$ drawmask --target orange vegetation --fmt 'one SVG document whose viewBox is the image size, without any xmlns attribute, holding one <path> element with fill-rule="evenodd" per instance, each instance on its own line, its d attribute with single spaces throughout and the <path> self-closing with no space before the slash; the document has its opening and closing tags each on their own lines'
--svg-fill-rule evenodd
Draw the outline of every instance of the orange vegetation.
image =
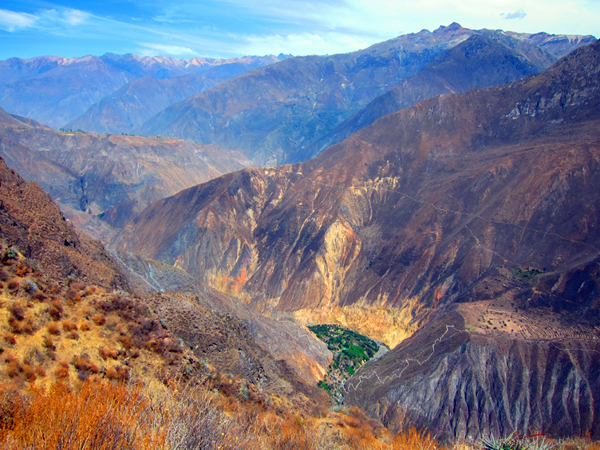
<svg viewBox="0 0 600 450">
<path fill-rule="evenodd" d="M 3 386 L 0 392 L 0 413 L 2 420 L 0 431 L 0 441 L 5 450 L 32 448 L 41 450 L 60 449 L 92 449 L 96 450 L 123 449 L 157 449 L 164 448 L 165 438 L 163 431 L 154 427 L 147 399 L 143 396 L 140 388 L 135 386 L 115 385 L 99 381 L 88 381 L 77 390 L 73 390 L 63 383 L 57 383 L 45 391 L 38 388 L 30 388 L 25 394 L 21 394 L 7 386 Z"/>
<path fill-rule="evenodd" d="M 442 448 L 435 441 L 412 430 L 404 434 L 392 437 L 381 426 L 377 427 L 357 408 L 351 408 L 347 414 L 323 412 L 322 416 L 307 417 L 295 415 L 291 412 L 278 412 L 263 405 L 241 402 L 207 389 L 182 387 L 162 394 L 159 402 L 138 384 L 113 383 L 96 378 L 91 378 L 74 389 L 62 382 L 56 382 L 46 389 L 30 388 L 25 392 L 17 390 L 14 385 L 6 384 L 0 386 L 0 444 L 7 450 L 30 448 L 42 450 L 58 449 L 104 450 L 189 449 L 287 449 L 291 450 L 332 449 L 368 449 L 405 450 Z"/>
</svg>

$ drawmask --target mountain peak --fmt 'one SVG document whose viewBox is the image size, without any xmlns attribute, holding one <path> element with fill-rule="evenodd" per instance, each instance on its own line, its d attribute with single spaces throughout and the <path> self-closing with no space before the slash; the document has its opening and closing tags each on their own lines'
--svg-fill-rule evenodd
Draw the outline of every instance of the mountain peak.
<svg viewBox="0 0 600 450">
<path fill-rule="evenodd" d="M 453 22 L 447 26 L 442 25 L 435 30 L 434 33 L 439 32 L 457 31 L 463 29 L 461 25 L 456 22 Z"/>
</svg>

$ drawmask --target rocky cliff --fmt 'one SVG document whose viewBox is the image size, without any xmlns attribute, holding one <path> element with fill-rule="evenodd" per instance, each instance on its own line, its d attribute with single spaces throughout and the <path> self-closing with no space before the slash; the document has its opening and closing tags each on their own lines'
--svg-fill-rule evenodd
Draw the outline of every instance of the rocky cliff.
<svg viewBox="0 0 600 450">
<path fill-rule="evenodd" d="M 535 431 L 558 437 L 579 436 L 589 433 L 596 439 L 600 434 L 598 397 L 600 393 L 599 367 L 600 327 L 592 327 L 559 339 L 550 339 L 550 329 L 526 339 L 519 333 L 514 334 L 498 331 L 488 334 L 470 332 L 464 317 L 457 310 L 440 317 L 378 361 L 365 365 L 347 382 L 345 402 L 362 406 L 368 413 L 381 419 L 389 428 L 400 429 L 410 426 L 426 428 L 442 441 L 477 439 L 481 436 L 506 436 L 515 431 L 525 434 Z M 505 316 L 501 320 L 514 321 Z"/>
<path fill-rule="evenodd" d="M 205 282 L 214 283 L 224 276 L 235 278 L 245 269 L 248 277 L 244 287 L 258 310 L 294 313 L 305 320 L 328 321 L 333 316 L 358 328 L 368 316 L 381 325 L 380 339 L 392 346 L 414 331 L 415 324 L 441 302 L 515 294 L 522 289 L 522 277 L 540 280 L 535 298 L 561 297 L 569 289 L 567 279 L 598 258 L 598 231 L 595 227 L 597 164 L 598 43 L 579 50 L 539 76 L 501 87 L 433 99 L 384 118 L 309 162 L 275 169 L 249 170 L 225 176 L 157 202 L 136 219 L 118 241 L 117 247 L 177 266 Z M 590 280 L 590 297 L 581 296 L 581 304 L 570 309 L 595 307 L 595 281 Z"/>
</svg>

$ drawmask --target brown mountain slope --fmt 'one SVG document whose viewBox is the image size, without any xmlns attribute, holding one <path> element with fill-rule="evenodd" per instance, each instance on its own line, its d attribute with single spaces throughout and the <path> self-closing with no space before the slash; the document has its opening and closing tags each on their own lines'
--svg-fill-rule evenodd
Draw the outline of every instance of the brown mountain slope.
<svg viewBox="0 0 600 450">
<path fill-rule="evenodd" d="M 23 175 L 26 179 L 38 182 L 78 223 L 91 220 L 97 215 L 103 215 L 103 220 L 111 226 L 120 227 L 151 202 L 225 173 L 249 166 L 246 158 L 237 153 L 223 150 L 215 146 L 203 146 L 187 141 L 119 135 L 98 135 L 91 133 L 75 133 L 57 132 L 30 120 L 8 114 L 0 109 L 0 153 L 11 167 Z M 77 210 L 87 214 L 76 215 Z"/>
<path fill-rule="evenodd" d="M 230 315 L 248 326 L 254 340 L 270 353 L 276 360 L 284 360 L 299 376 L 310 384 L 319 381 L 323 376 L 332 358 L 332 354 L 322 342 L 317 340 L 304 326 L 289 320 L 277 320 L 258 313 L 246 305 L 235 296 L 240 283 L 235 280 L 223 280 L 218 290 L 202 284 L 185 272 L 172 266 L 152 260 L 148 260 L 129 254 L 113 255 L 130 275 L 130 284 L 135 291 L 149 296 L 158 293 L 169 293 L 162 297 L 168 300 L 169 304 L 163 306 L 167 309 L 186 308 L 193 311 L 196 307 Z M 185 333 L 190 333 L 190 328 L 181 324 L 176 324 Z"/>
<path fill-rule="evenodd" d="M 157 295 L 140 299 L 124 290 L 130 290 L 128 275 L 99 243 L 78 232 L 63 216 L 47 194 L 36 184 L 26 182 L 0 159 L 0 329 L 3 333 L 2 360 L 0 364 L 0 381 L 46 385 L 57 379 L 76 383 L 94 375 L 112 380 L 141 380 L 146 384 L 193 380 L 197 383 L 215 381 L 214 389 L 239 389 L 244 382 L 248 391 L 277 402 L 277 407 L 311 408 L 328 403 L 326 394 L 315 386 L 314 378 L 327 362 L 330 352 L 308 332 L 297 325 L 280 325 L 255 313 L 244 322 L 226 311 L 236 307 L 220 293 L 203 293 L 202 300 L 209 299 L 209 306 L 222 303 L 218 310 L 208 309 L 196 295 Z M 261 329 L 273 336 L 259 340 L 253 337 L 251 327 Z M 309 348 L 289 352 L 296 338 Z M 276 339 L 280 339 L 269 350 L 262 344 Z M 219 377 L 232 380 L 219 383 Z"/>
<path fill-rule="evenodd" d="M 367 412 L 395 430 L 402 429 L 410 424 L 427 429 L 444 442 L 481 436 L 506 436 L 516 431 L 525 435 L 534 430 L 557 437 L 591 435 L 596 439 L 600 434 L 599 416 L 600 378 L 597 371 L 600 366 L 600 327 L 591 330 L 590 337 L 585 339 L 573 333 L 560 339 L 549 339 L 549 335 L 519 339 L 509 333 L 499 331 L 489 334 L 468 331 L 464 312 L 457 310 L 439 317 L 411 338 L 401 344 L 380 360 L 363 366 L 348 382 L 344 402 L 363 406 Z M 517 316 L 512 314 L 502 319 L 511 325 Z M 556 327 L 556 323 L 542 323 L 541 325 Z M 536 320 L 532 317 L 528 317 L 528 323 Z"/>
<path fill-rule="evenodd" d="M 222 177 L 150 205 L 117 240 L 116 246 L 176 265 L 201 280 L 214 283 L 225 277 L 238 278 L 244 268 L 248 276 L 242 292 L 254 308 L 279 316 L 291 315 L 307 323 L 339 323 L 397 347 L 377 361 L 362 367 L 349 382 L 345 402 L 361 405 L 391 428 L 399 429 L 412 422 L 447 440 L 536 429 L 558 436 L 586 434 L 598 435 L 598 355 L 600 304 L 600 232 L 597 225 L 600 203 L 600 42 L 574 51 L 542 74 L 504 86 L 439 97 L 387 116 L 306 163 L 261 170 L 247 170 Z"/>
<path fill-rule="evenodd" d="M 598 257 L 596 180 L 598 121 L 598 43 L 579 50 L 539 76 L 505 86 L 433 99 L 385 118 L 305 164 L 232 174 L 155 203 L 137 219 L 118 241 L 117 247 L 177 266 L 203 281 L 213 283 L 223 275 L 237 277 L 245 267 L 250 278 L 245 287 L 256 307 L 265 311 L 287 311 L 322 322 L 333 317 L 356 328 L 382 326 L 367 333 L 393 344 L 413 329 L 414 317 L 423 318 L 443 298 L 444 302 L 481 296 L 490 298 L 521 290 L 510 271 L 543 270 L 548 293 L 546 299 L 562 295 L 567 285 L 549 283 Z M 363 309 L 388 312 L 367 326 L 362 319 Z M 598 308 L 591 296 L 569 309 Z"/>
<path fill-rule="evenodd" d="M 36 184 L 26 182 L 0 159 L 0 236 L 8 246 L 15 246 L 22 255 L 36 262 L 50 278 L 62 284 L 69 279 L 76 279 L 83 282 L 111 288 L 128 289 L 128 281 L 122 270 L 99 243 L 80 233 L 66 220 L 49 196 Z"/>
</svg>

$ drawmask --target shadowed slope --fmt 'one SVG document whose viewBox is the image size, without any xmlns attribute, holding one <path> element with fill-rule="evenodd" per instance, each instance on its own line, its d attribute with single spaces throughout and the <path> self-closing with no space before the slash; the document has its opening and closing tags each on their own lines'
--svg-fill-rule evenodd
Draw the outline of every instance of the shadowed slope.
<svg viewBox="0 0 600 450">
<path fill-rule="evenodd" d="M 187 141 L 115 135 L 107 136 L 85 133 L 57 132 L 31 120 L 8 114 L 0 109 L 0 152 L 11 167 L 19 171 L 26 179 L 38 182 L 83 229 L 87 222 L 93 224 L 96 215 L 102 215 L 105 222 L 114 227 L 121 227 L 151 202 L 225 173 L 247 167 L 249 162 L 240 154 L 223 150 L 215 146 L 203 146 Z"/>
<path fill-rule="evenodd" d="M 4 160 L 0 159 L 0 236 L 8 245 L 15 246 L 22 255 L 35 261 L 49 277 L 62 284 L 69 279 L 76 279 L 106 287 L 121 289 L 128 289 L 127 278 L 117 264 L 99 243 L 80 233 L 66 220 L 49 196 L 36 184 L 27 182 L 5 165 Z"/>
</svg>

